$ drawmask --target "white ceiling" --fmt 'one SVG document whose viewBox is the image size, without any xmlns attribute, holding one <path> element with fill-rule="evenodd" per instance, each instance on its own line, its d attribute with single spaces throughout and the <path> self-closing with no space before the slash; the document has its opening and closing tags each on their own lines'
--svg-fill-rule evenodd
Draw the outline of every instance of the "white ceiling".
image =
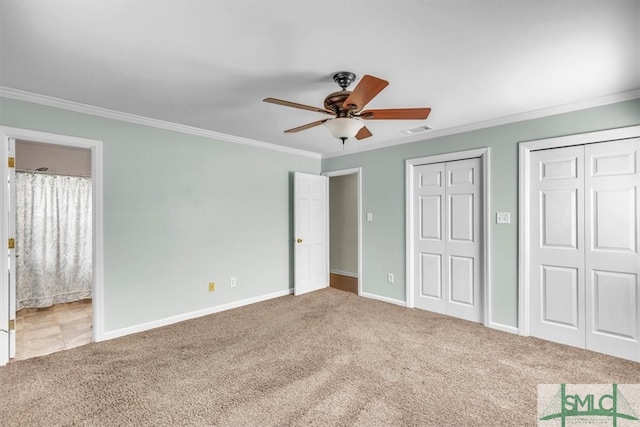
<svg viewBox="0 0 640 427">
<path fill-rule="evenodd" d="M 322 126 L 294 134 L 283 134 L 283 130 L 326 118 L 322 114 L 264 103 L 262 98 L 273 97 L 321 107 L 326 95 L 340 89 L 330 78 L 335 71 L 353 71 L 359 78 L 366 73 L 388 80 L 391 84 L 366 107 L 375 108 L 432 107 L 427 123 L 437 131 L 640 89 L 640 0 L 565 1 L 487 0 L 459 1 L 278 1 L 236 0 L 232 1 L 0 1 L 0 86 L 21 90 L 235 136 L 325 154 L 343 150 L 341 144 Z M 346 152 L 374 144 L 412 139 L 400 131 L 422 125 L 425 121 L 369 121 L 365 123 L 375 136 L 361 141 L 347 140 Z"/>
</svg>

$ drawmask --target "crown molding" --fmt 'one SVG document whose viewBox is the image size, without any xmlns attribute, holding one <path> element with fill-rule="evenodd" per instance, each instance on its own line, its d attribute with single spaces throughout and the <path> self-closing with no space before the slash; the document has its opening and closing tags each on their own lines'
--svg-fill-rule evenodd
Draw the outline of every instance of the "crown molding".
<svg viewBox="0 0 640 427">
<path fill-rule="evenodd" d="M 344 156 L 361 152 L 373 150 L 420 141 L 428 140 L 445 136 L 456 134 L 503 125 L 561 114 L 630 100 L 640 98 L 640 89 L 634 90 L 578 102 L 516 114 L 445 129 L 431 131 L 427 133 L 423 133 L 395 140 L 381 142 L 359 147 L 349 150 L 341 151 L 322 155 L 322 159 Z"/>
<path fill-rule="evenodd" d="M 634 99 L 640 98 L 640 89 L 620 93 L 578 102 L 511 115 L 450 128 L 437 130 L 390 141 L 385 141 L 338 152 L 322 154 L 217 132 L 103 108 L 7 87 L 0 86 L 0 97 L 4 97 L 101 117 L 143 125 L 198 136 L 296 155 L 318 159 L 325 159 L 342 156 L 404 144 L 421 141 L 498 126 L 601 106 Z"/>
<path fill-rule="evenodd" d="M 150 118 L 103 108 L 35 93 L 7 87 L 0 86 L 0 97 L 29 102 L 86 114 L 122 121 L 193 135 L 260 148 L 306 157 L 321 159 L 321 154 L 304 150 L 282 146 L 261 141 L 230 135 L 208 130 Z"/>
</svg>

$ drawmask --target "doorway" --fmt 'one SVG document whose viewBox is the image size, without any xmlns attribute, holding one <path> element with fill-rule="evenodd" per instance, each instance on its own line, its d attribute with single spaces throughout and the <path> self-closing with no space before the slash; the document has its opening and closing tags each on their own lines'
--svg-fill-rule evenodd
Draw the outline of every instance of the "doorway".
<svg viewBox="0 0 640 427">
<path fill-rule="evenodd" d="M 330 235 L 329 239 L 330 245 L 330 287 L 358 294 L 358 275 L 357 270 L 358 258 L 358 234 L 357 223 L 358 219 L 357 204 L 357 174 L 329 177 L 329 213 Z"/>
<path fill-rule="evenodd" d="M 10 209 L 15 215 L 15 348 L 9 349 L 14 360 L 22 360 L 90 343 L 92 339 L 92 310 L 93 284 L 91 204 L 91 151 L 86 148 L 72 147 L 21 140 L 15 140 L 15 195 L 10 202 Z"/>
<path fill-rule="evenodd" d="M 34 323 L 48 323 L 49 330 L 38 332 L 46 335 L 56 327 L 54 321 L 61 318 L 67 325 L 67 348 L 74 346 L 83 340 L 98 341 L 103 339 L 103 281 L 102 186 L 102 142 L 98 141 L 15 128 L 0 127 L 0 132 L 4 162 L 0 166 L 1 173 L 8 178 L 9 186 L 0 186 L 3 206 L 4 219 L 0 237 L 9 241 L 9 257 L 0 257 L 0 269 L 5 272 L 0 278 L 0 365 L 4 365 L 16 356 L 17 342 L 16 338 L 25 333 L 26 315 L 35 316 L 40 311 L 45 312 L 44 317 L 38 320 L 34 316 Z M 17 250 L 22 242 L 17 242 L 16 217 L 16 174 L 23 174 L 28 180 L 44 178 L 48 180 L 57 179 L 54 174 L 38 173 L 34 169 L 49 167 L 53 169 L 52 157 L 47 153 L 35 159 L 37 167 L 30 167 L 29 163 L 21 163 L 17 157 L 25 146 L 28 151 L 35 148 L 44 149 L 63 149 L 68 153 L 75 152 L 89 158 L 89 169 L 88 178 L 84 185 L 90 189 L 91 197 L 88 203 L 90 207 L 89 221 L 91 225 L 85 240 L 88 242 L 91 267 L 87 273 L 91 284 L 88 293 L 76 292 L 74 296 L 75 302 L 68 305 L 55 303 L 66 302 L 55 298 L 51 300 L 52 304 L 35 301 L 36 307 L 29 307 L 34 301 L 17 301 L 16 279 L 20 270 L 19 259 L 24 255 Z M 22 306 L 30 309 L 16 317 L 17 308 Z M 71 181 L 72 172 L 60 176 Z M 90 294 L 92 303 L 89 311 L 86 303 Z M 43 304 L 51 307 L 40 310 L 37 306 Z M 80 317 L 84 317 L 85 324 L 81 325 Z M 29 226 L 27 231 L 34 231 L 35 227 Z M 45 158 L 49 165 L 40 164 Z M 16 155 L 16 141 L 18 141 L 18 152 Z M 84 331 L 89 323 L 89 331 Z M 51 349 L 60 350 L 53 345 Z"/>
<path fill-rule="evenodd" d="M 345 170 L 326 172 L 322 174 L 329 177 L 329 250 L 330 287 L 341 290 L 361 295 L 362 284 L 361 255 L 361 168 L 354 168 Z"/>
</svg>

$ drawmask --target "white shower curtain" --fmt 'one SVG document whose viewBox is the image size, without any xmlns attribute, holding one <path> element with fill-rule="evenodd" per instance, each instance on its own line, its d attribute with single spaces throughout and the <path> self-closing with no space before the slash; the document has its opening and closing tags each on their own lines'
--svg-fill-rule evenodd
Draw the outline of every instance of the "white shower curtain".
<svg viewBox="0 0 640 427">
<path fill-rule="evenodd" d="M 50 306 L 54 304 L 69 302 L 92 297 L 93 278 L 92 267 L 91 178 L 16 172 L 16 262 L 17 266 L 16 285 L 16 309 Z"/>
</svg>

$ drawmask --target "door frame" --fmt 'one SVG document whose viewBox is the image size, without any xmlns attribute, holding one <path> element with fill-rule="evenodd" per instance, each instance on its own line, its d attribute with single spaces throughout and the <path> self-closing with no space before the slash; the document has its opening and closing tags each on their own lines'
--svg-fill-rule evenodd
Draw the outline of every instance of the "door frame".
<svg viewBox="0 0 640 427">
<path fill-rule="evenodd" d="M 357 253 L 358 267 L 358 295 L 362 296 L 363 281 L 362 258 L 362 168 L 360 167 L 354 168 L 323 172 L 322 175 L 327 176 L 328 178 L 347 175 L 356 175 L 357 185 L 357 238 L 358 240 L 357 245 L 358 255 Z M 330 248 L 330 239 L 328 236 L 328 247 Z M 328 262 L 330 268 L 330 256 L 329 254 Z M 329 236 L 330 234 L 330 229 L 331 225 L 329 222 Z"/>
<path fill-rule="evenodd" d="M 91 153 L 92 204 L 92 222 L 93 280 L 93 294 L 92 298 L 93 314 L 93 342 L 104 340 L 104 294 L 103 203 L 103 141 L 10 127 L 0 126 L 0 139 L 2 153 L 0 157 L 0 176 L 7 177 L 9 173 L 8 162 L 9 139 L 25 140 L 42 143 L 89 149 Z M 8 257 L 0 256 L 0 366 L 6 365 L 9 361 L 9 341 L 8 336 L 9 302 Z M 0 232 L 0 242 L 7 242 L 9 237 L 14 237 L 8 235 L 8 210 L 9 194 L 7 186 L 0 185 L 0 195 L 3 217 Z"/>
<path fill-rule="evenodd" d="M 482 247 L 483 257 L 482 293 L 483 313 L 483 325 L 501 329 L 500 325 L 492 323 L 491 319 L 490 240 L 489 226 L 491 222 L 490 207 L 489 155 L 490 149 L 486 147 L 481 148 L 409 159 L 405 161 L 405 205 L 406 222 L 405 226 L 406 232 L 406 307 L 415 308 L 414 295 L 415 284 L 414 269 L 414 259 L 413 255 L 414 249 L 413 235 L 414 235 L 413 195 L 412 191 L 414 183 L 413 178 L 414 167 L 425 164 L 446 162 L 476 158 L 480 158 L 482 166 L 483 217 L 481 222 L 483 226 L 483 243 Z"/>
<path fill-rule="evenodd" d="M 530 228 L 530 188 L 531 152 L 537 150 L 559 148 L 640 137 L 640 125 L 627 127 L 538 140 L 527 141 L 519 143 L 519 174 L 518 203 L 519 221 L 518 238 L 519 244 L 518 269 L 519 273 L 518 282 L 518 293 L 519 297 L 518 312 L 518 334 L 525 336 L 530 336 L 530 285 L 529 281 L 530 271 L 530 247 L 531 243 Z"/>
</svg>

